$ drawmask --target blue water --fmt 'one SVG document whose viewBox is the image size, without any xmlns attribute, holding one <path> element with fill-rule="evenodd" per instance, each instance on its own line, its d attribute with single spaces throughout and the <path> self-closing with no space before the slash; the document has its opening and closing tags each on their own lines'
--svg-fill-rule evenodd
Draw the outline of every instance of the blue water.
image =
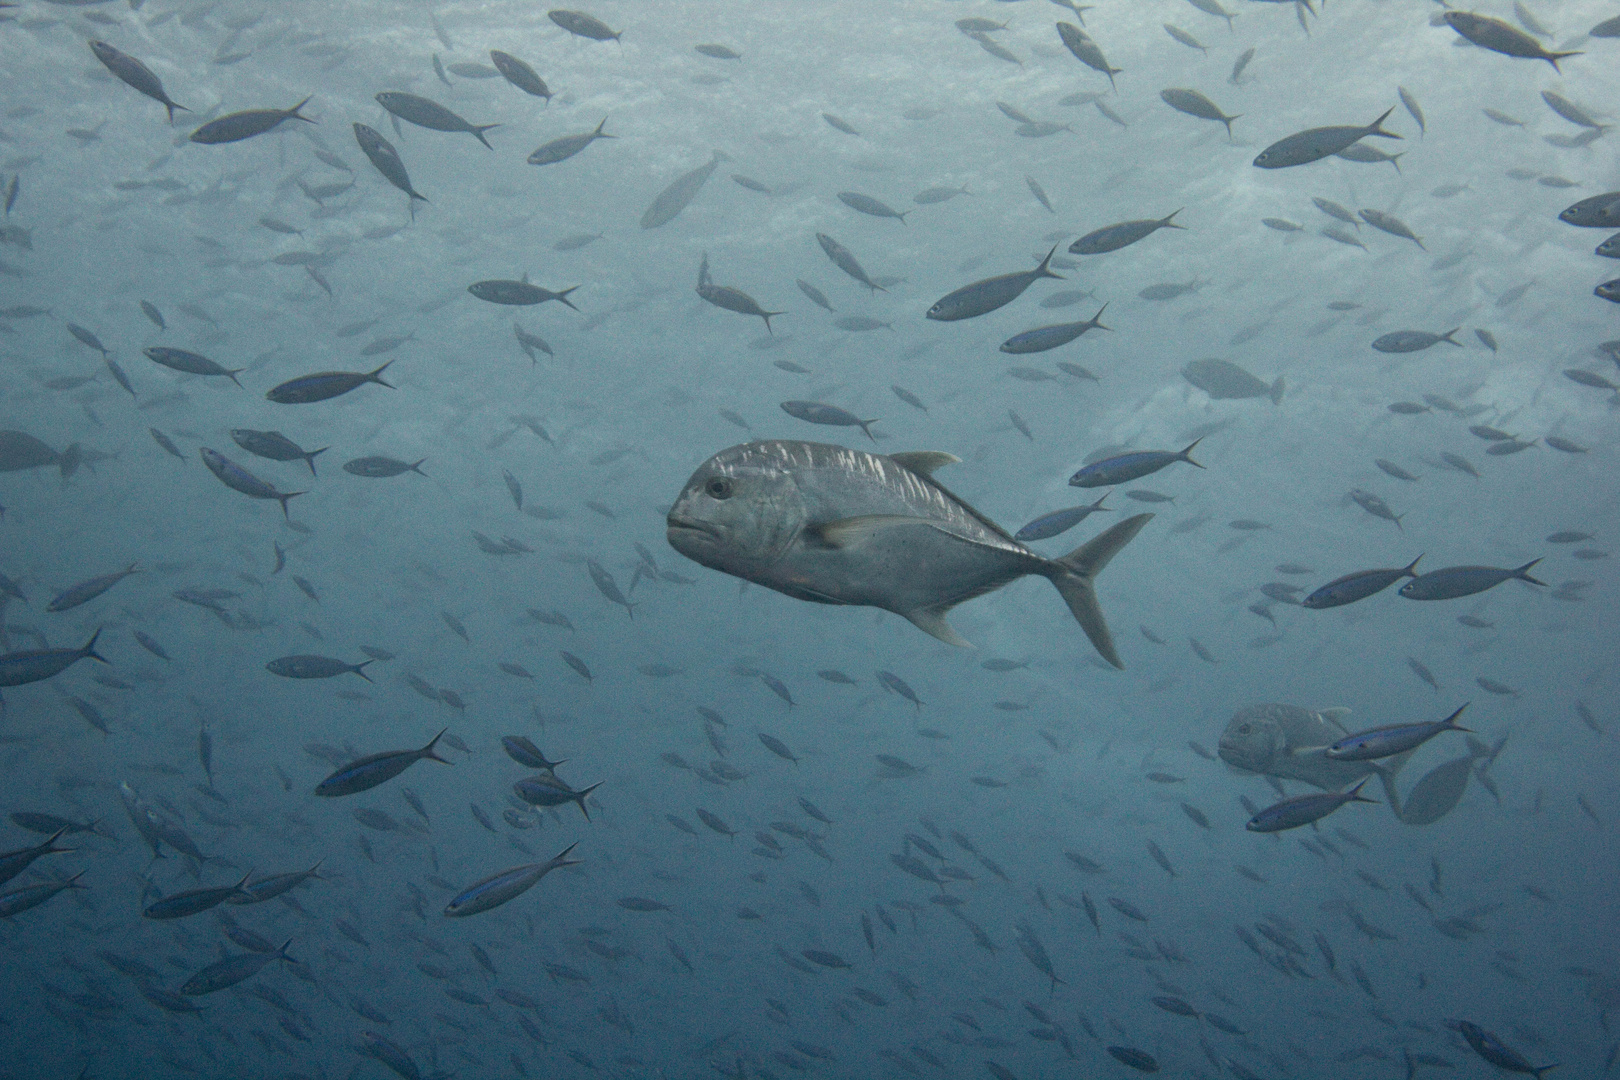
<svg viewBox="0 0 1620 1080">
<path fill-rule="evenodd" d="M 1042 2 L 593 5 L 619 41 L 571 36 L 534 4 L 22 3 L 0 26 L 0 191 L 18 178 L 0 242 L 0 427 L 42 439 L 54 460 L 0 475 L 0 568 L 26 595 L 2 610 L 7 651 L 80 646 L 100 627 L 98 653 L 48 680 L 6 689 L 0 809 L 100 822 L 1 887 L 0 894 L 82 876 L 75 887 L 0 924 L 0 1077 L 1134 1076 L 1125 1047 L 1174 1076 L 1372 1077 L 1490 1074 L 1447 1020 L 1471 1020 L 1554 1076 L 1600 1076 L 1617 1057 L 1605 1010 L 1620 1001 L 1614 933 L 1614 393 L 1565 376 L 1577 368 L 1616 382 L 1616 307 L 1592 293 L 1616 268 L 1591 250 L 1613 232 L 1560 223 L 1566 205 L 1619 186 L 1611 134 L 1589 141 L 1538 97 L 1549 89 L 1608 123 L 1620 81 L 1613 39 L 1584 34 L 1615 10 L 1588 0 L 1532 0 L 1562 69 L 1466 45 L 1430 5 L 1341 0 L 1317 8 L 1232 0 L 1233 27 L 1179 0 L 1102 0 L 1084 19 L 1119 84 L 1079 64 L 1052 27 L 1074 13 Z M 829 441 L 872 452 L 950 451 L 939 481 L 1007 529 L 1097 496 L 1065 482 L 1104 450 L 1177 450 L 1204 433 L 1196 458 L 1114 491 L 1106 512 L 1035 548 L 1055 558 L 1130 512 L 1158 514 L 1098 579 L 1125 670 L 1101 662 L 1046 581 L 1023 578 L 952 613 L 972 651 L 941 644 L 887 611 L 810 605 L 688 562 L 664 541 L 664 514 L 702 461 L 749 437 Z M 1210 757 L 1233 714 L 1259 702 L 1350 708 L 1347 729 L 1442 718 L 1464 703 L 1483 756 L 1453 810 L 1424 827 L 1367 804 L 1273 838 L 1243 828 L 1278 792 Z M 1381 595 L 1329 612 L 1264 600 L 1264 583 L 1317 584 L 1422 555 L 1421 568 L 1529 563 L 1540 580 L 1434 604 Z M 1368 123 L 1390 106 L 1400 168 L 1333 159 L 1275 172 L 1250 165 L 1264 147 L 1302 128 Z M 311 867 L 321 874 L 277 900 L 160 922 L 141 914 L 159 896 Z M 1054 243 L 1067 266 L 994 313 L 952 324 L 923 318 L 936 299 L 979 278 L 1031 269 Z M 314 785 L 354 756 L 419 748 L 445 727 L 442 755 L 358 796 L 320 799 Z M 492 912 L 454 920 L 442 908 L 473 882 L 576 846 L 569 865 Z M 243 949 L 226 919 L 295 957 L 217 994 L 178 995 L 192 974 Z M 511 793 L 530 771 L 502 751 L 502 735 L 530 738 L 588 800 L 537 812 Z M 223 146 L 186 141 L 203 121 L 312 96 L 308 119 Z M 385 89 L 425 95 L 489 131 L 490 143 L 393 121 L 372 99 Z M 388 360 L 387 380 L 317 404 L 275 405 L 264 392 L 312 371 L 367 371 Z M 1179 372 L 1212 356 L 1284 385 L 1280 399 L 1213 400 Z M 174 123 L 91 54 L 92 38 L 142 60 L 182 106 Z M 1066 255 L 1078 235 L 1178 209 L 1179 225 L 1105 256 Z M 1106 325 L 1051 353 L 1006 356 L 997 345 L 1031 327 L 1090 318 L 1107 302 Z M 358 121 L 392 142 L 422 196 L 413 214 L 352 139 Z M 719 151 L 726 157 L 674 221 L 639 226 L 658 193 Z M 579 306 L 498 307 L 467 294 L 482 279 L 530 280 Z M 286 680 L 265 669 L 289 654 L 364 661 L 369 679 Z M 693 291 L 705 252 L 714 280 L 784 314 L 764 323 L 702 302 Z M 293 500 L 252 501 L 204 469 L 198 448 L 215 449 Z M 277 463 L 239 449 L 232 429 L 278 430 L 320 458 Z M 1424 244 L 1324 216 L 1313 197 L 1398 216 Z M 1389 355 L 1369 348 L 1385 332 L 1461 328 L 1460 345 Z M 491 75 L 490 48 L 520 56 L 550 84 L 549 104 Z M 180 374 L 141 355 L 155 344 L 206 354 L 242 380 Z M 533 148 L 603 121 L 610 135 L 561 164 L 527 165 Z M 818 400 L 878 421 L 872 431 L 804 424 L 778 406 Z M 1163 88 L 1196 88 L 1237 119 L 1233 132 L 1166 107 Z M 122 786 L 208 859 L 144 842 Z M 139 572 L 71 611 L 44 610 L 59 591 L 136 563 Z M 1399 791 L 1468 750 L 1447 734 L 1400 768 Z M 887 292 L 870 292 L 825 259 L 814 234 L 835 236 Z M 422 464 L 423 474 L 369 479 L 341 466 L 374 454 Z M 853 190 L 908 213 L 904 222 L 858 214 L 835 196 Z M 1469 425 L 1497 427 L 1535 446 L 1494 457 Z M 1003 20 L 997 59 L 952 23 Z M 996 103 L 1073 129 L 1024 138 Z M 132 398 L 69 322 L 99 337 L 136 391 Z M 629 595 L 630 613 L 592 582 L 592 559 Z M 1400 526 L 1362 511 L 1352 488 L 1384 498 Z M 0 850 L 44 841 L 6 818 Z M 931 885 L 896 864 L 905 855 L 953 880 Z M 1175 281 L 1198 287 L 1169 301 L 1138 294 Z M 1430 394 L 1459 410 L 1389 411 Z M 833 324 L 853 314 L 893 325 L 860 333 Z M 1095 296 L 1052 310 L 1041 299 L 1074 288 Z M 922 705 L 885 690 L 877 672 L 898 676 Z M 554 351 L 525 356 L 513 322 Z M 1230 1023 L 1173 1014 L 1157 996 Z M 969 193 L 918 206 L 931 186 Z M 1320 235 L 1337 224 L 1367 250 Z"/>
</svg>

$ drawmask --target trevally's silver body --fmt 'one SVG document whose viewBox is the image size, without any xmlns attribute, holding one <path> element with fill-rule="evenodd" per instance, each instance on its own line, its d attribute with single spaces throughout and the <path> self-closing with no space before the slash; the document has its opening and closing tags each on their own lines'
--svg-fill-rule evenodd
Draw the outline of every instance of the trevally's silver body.
<svg viewBox="0 0 1620 1080">
<path fill-rule="evenodd" d="M 1145 513 L 1122 521 L 1067 556 L 1052 561 L 1032 551 L 932 478 L 932 471 L 958 459 L 936 451 L 881 455 L 820 443 L 774 440 L 733 446 L 706 461 L 688 482 L 667 518 L 670 545 L 696 562 L 804 600 L 827 604 L 872 606 L 898 613 L 938 639 L 957 645 L 967 644 L 945 621 L 951 608 L 1032 573 L 1051 579 L 1100 654 L 1113 665 L 1122 666 L 1092 589 L 1095 576 L 1153 516 Z"/>
</svg>

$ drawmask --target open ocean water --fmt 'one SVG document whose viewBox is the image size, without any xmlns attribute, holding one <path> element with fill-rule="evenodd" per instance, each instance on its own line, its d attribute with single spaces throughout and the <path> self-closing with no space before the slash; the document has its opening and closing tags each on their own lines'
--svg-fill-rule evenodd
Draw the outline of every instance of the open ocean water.
<svg viewBox="0 0 1620 1080">
<path fill-rule="evenodd" d="M 1473 14 L 1418 0 L 1197 0 L 596 3 L 579 13 L 519 2 L 23 0 L 0 10 L 0 1077 L 489 1078 L 1367 1078 L 1607 1075 L 1620 1057 L 1614 584 L 1620 347 L 1620 10 L 1607 0 L 1488 0 Z"/>
</svg>

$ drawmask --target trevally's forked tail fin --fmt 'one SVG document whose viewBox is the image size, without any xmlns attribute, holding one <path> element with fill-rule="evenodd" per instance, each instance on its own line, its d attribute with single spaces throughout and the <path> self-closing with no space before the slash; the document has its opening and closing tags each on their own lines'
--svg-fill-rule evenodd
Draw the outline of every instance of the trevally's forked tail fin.
<svg viewBox="0 0 1620 1080">
<path fill-rule="evenodd" d="M 1114 525 L 1067 555 L 1051 562 L 1048 577 L 1063 597 L 1070 610 L 1099 654 L 1114 667 L 1124 669 L 1094 592 L 1094 579 L 1115 555 L 1134 538 L 1154 515 L 1149 513 L 1133 516 Z"/>
</svg>

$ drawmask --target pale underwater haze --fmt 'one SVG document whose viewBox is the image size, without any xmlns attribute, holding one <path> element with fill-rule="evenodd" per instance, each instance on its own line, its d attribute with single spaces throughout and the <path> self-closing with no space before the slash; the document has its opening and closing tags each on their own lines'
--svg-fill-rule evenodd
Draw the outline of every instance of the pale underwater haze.
<svg viewBox="0 0 1620 1080">
<path fill-rule="evenodd" d="M 513 1 L 18 0 L 0 15 L 0 1077 L 491 1078 L 1081 1077 L 1322 1078 L 1604 1076 L 1620 1056 L 1614 571 L 1620 395 L 1620 8 L 1608 0 L 1477 0 L 1480 23 L 1427 0 L 1014 0 L 592 2 L 577 12 Z M 791 522 L 710 458 L 752 440 L 788 440 L 769 482 L 815 512 Z M 677 500 L 693 520 L 750 522 L 732 538 L 772 537 L 771 566 L 667 528 Z M 1071 553 L 1137 514 L 1154 515 L 1100 567 Z M 1094 595 L 1123 669 L 1088 642 L 1079 595 Z"/>
</svg>

